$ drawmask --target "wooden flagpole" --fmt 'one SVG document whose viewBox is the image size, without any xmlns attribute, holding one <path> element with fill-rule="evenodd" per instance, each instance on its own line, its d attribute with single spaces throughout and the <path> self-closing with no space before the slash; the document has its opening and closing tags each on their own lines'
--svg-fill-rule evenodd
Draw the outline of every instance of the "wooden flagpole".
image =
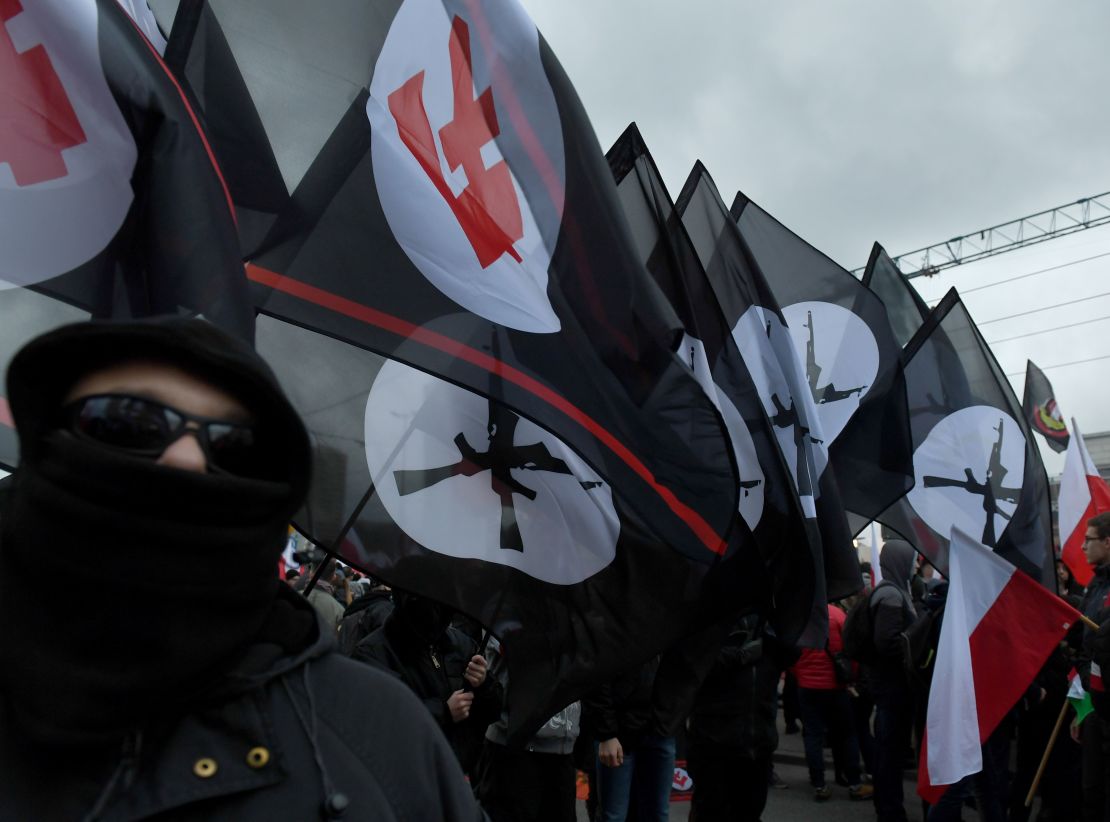
<svg viewBox="0 0 1110 822">
<path fill-rule="evenodd" d="M 1038 788 L 1044 773 L 1051 753 L 1053 749 L 1066 716 L 1067 709 L 1069 704 L 1067 698 L 1065 697 L 1061 710 L 1053 730 L 1029 791 L 1026 797 L 1024 805 L 1027 808 L 1031 806 L 1034 796 Z"/>
</svg>

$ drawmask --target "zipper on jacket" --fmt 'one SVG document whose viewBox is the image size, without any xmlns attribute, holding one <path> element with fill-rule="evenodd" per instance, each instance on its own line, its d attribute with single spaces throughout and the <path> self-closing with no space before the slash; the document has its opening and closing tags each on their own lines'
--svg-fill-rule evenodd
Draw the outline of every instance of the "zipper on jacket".
<svg viewBox="0 0 1110 822">
<path fill-rule="evenodd" d="M 442 667 L 436 655 L 434 646 L 429 649 L 430 656 L 434 666 L 438 670 Z"/>
</svg>

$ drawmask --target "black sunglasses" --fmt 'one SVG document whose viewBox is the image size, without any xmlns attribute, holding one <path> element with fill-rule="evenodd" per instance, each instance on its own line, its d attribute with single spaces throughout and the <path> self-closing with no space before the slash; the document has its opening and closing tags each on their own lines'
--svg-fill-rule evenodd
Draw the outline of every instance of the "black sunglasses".
<svg viewBox="0 0 1110 822">
<path fill-rule="evenodd" d="M 241 476 L 256 477 L 265 462 L 254 427 L 248 424 L 193 415 L 151 399 L 125 394 L 105 394 L 82 397 L 62 409 L 64 426 L 77 435 L 128 453 L 147 458 L 157 458 L 171 445 L 187 433 L 193 433 L 206 456 L 210 470 Z"/>
</svg>

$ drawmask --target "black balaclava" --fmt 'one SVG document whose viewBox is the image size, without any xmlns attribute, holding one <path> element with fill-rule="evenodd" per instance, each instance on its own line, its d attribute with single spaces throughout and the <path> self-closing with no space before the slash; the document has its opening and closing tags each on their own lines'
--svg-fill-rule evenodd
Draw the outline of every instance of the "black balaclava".
<svg viewBox="0 0 1110 822">
<path fill-rule="evenodd" d="M 119 324 L 94 322 L 65 327 L 28 343 L 14 358 L 8 372 L 8 396 L 20 438 L 21 458 L 0 516 L 0 686 L 13 719 L 39 743 L 55 746 L 107 743 L 134 728 L 203 700 L 279 609 L 277 566 L 289 519 L 305 497 L 310 461 L 307 432 L 269 369 L 252 349 L 202 321 L 174 319 Z M 254 413 L 260 437 L 274 445 L 260 479 L 182 471 L 78 438 L 54 424 L 61 401 L 77 378 L 103 367 L 136 360 L 163 362 L 178 367 L 228 392 Z M 45 563 L 80 576 L 83 583 L 57 599 L 46 598 L 34 582 Z"/>
<path fill-rule="evenodd" d="M 419 646 L 422 651 L 425 646 L 438 644 L 444 639 L 451 620 L 451 610 L 437 602 L 408 592 L 395 592 L 395 608 L 390 617 L 394 624 L 395 628 L 399 628 L 406 634 L 406 638 L 415 646 Z"/>
</svg>

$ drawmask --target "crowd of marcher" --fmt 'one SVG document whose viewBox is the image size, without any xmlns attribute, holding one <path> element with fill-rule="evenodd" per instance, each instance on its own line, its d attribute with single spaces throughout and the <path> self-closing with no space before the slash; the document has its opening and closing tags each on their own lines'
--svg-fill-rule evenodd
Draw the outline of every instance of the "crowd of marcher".
<svg viewBox="0 0 1110 822">
<path fill-rule="evenodd" d="M 880 822 L 906 821 L 906 780 L 918 766 L 930 682 L 942 623 L 948 584 L 903 541 L 892 538 L 883 548 L 877 586 L 868 563 L 860 565 L 865 587 L 859 595 L 828 607 L 829 638 L 824 648 L 787 648 L 758 614 L 742 615 L 729 629 L 698 692 L 679 740 L 661 730 L 653 685 L 658 659 L 629 671 L 550 719 L 522 751 L 506 746 L 505 719 L 497 712 L 506 677 L 495 639 L 479 655 L 483 634 L 451 626 L 450 614 L 410 594 L 394 594 L 352 570 L 328 566 L 317 586 L 331 602 L 314 601 L 327 621 L 336 626 L 344 652 L 395 673 L 423 700 L 450 742 L 491 820 L 574 820 L 575 770 L 586 769 L 591 787 L 591 820 L 667 819 L 677 744 L 684 753 L 693 783 L 692 820 L 760 820 L 771 788 L 784 785 L 774 770 L 780 704 L 786 734 L 801 733 L 814 801 L 826 802 L 841 788 L 849 800 L 872 800 Z M 983 747 L 983 771 L 952 786 L 933 808 L 922 804 L 921 817 L 932 822 L 958 820 L 973 807 L 983 820 L 1026 822 L 1032 812 L 1025 802 L 1075 670 L 1089 689 L 1094 632 L 1079 625 L 1051 657 L 1018 705 Z M 1051 749 L 1037 793 L 1039 822 L 1110 820 L 1104 787 L 1108 767 L 1106 721 L 1094 714 Z M 1086 592 L 1075 585 L 1065 565 L 1058 563 L 1060 594 L 1093 619 L 1103 618 L 1110 587 L 1110 515 L 1092 520 L 1088 554 L 1097 574 Z M 826 768 L 826 749 L 832 752 L 832 770 Z"/>
<path fill-rule="evenodd" d="M 888 540 L 881 555 L 881 580 L 849 601 L 829 606 L 826 647 L 801 649 L 784 644 L 761 614 L 745 613 L 728 626 L 676 739 L 657 701 L 658 658 L 632 668 L 550 717 L 522 747 L 508 745 L 505 696 L 511 684 L 498 642 L 472 621 L 416 594 L 394 590 L 334 562 L 288 574 L 284 585 L 274 574 L 290 518 L 304 500 L 310 455 L 306 430 L 266 365 L 249 348 L 202 322 L 173 319 L 141 323 L 72 325 L 35 340 L 13 358 L 7 392 L 21 445 L 21 466 L 3 486 L 0 532 L 0 820 L 288 820 L 335 819 L 573 822 L 579 772 L 589 776 L 589 813 L 594 822 L 667 819 L 677 746 L 682 746 L 694 787 L 690 818 L 702 822 L 760 819 L 774 785 L 780 705 L 786 733 L 802 733 L 814 803 L 843 795 L 883 822 L 906 821 L 904 783 L 917 761 L 947 587 L 904 541 Z M 1076 626 L 983 749 L 983 770 L 951 787 L 925 814 L 929 822 L 959 819 L 973 805 L 983 820 L 1029 820 L 1025 802 L 1075 671 L 1095 710 L 1055 744 L 1039 784 L 1039 822 L 1110 820 L 1110 712 L 1101 683 L 1101 667 L 1110 663 L 1110 513 L 1089 520 L 1085 551 L 1095 579 L 1080 591 L 1060 565 L 1060 594 L 1107 630 Z M 46 597 L 35 582 L 45 560 L 61 563 L 82 580 L 62 597 Z"/>
</svg>

